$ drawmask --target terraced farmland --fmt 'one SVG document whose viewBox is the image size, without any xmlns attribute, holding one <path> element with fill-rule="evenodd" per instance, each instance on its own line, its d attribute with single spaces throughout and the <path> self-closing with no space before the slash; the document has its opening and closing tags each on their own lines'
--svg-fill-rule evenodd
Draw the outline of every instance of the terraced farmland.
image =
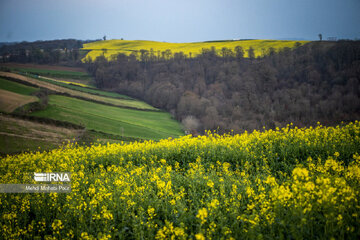
<svg viewBox="0 0 360 240">
<path fill-rule="evenodd" d="M 76 86 L 72 79 L 66 80 L 51 77 L 37 76 L 32 74 L 24 75 L 12 72 L 0 72 L 0 111 L 12 113 L 17 109 L 16 114 L 23 114 L 30 115 L 31 122 L 28 118 L 15 120 L 9 114 L 0 119 L 3 126 L 0 130 L 0 143 L 4 146 L 0 150 L 0 154 L 11 154 L 26 151 L 36 151 L 40 146 L 43 151 L 61 146 L 63 141 L 74 140 L 86 143 L 115 143 L 146 139 L 151 140 L 158 140 L 164 138 L 182 136 L 183 132 L 180 124 L 172 118 L 170 114 L 161 111 L 143 102 L 118 93 L 105 91 L 90 87 L 83 87 L 80 81 Z M 68 124 L 82 125 L 84 129 L 79 130 L 67 129 Z M 40 104 L 27 104 L 38 100 Z M 20 121 L 22 127 L 16 127 Z M 41 91 L 46 88 L 51 91 Z M 6 127 L 14 124 L 14 127 Z M 46 94 L 45 98 L 42 94 Z"/>
<path fill-rule="evenodd" d="M 10 78 L 16 79 L 34 85 L 51 90 L 55 92 L 69 95 L 73 97 L 77 97 L 88 100 L 106 104 L 115 105 L 113 106 L 132 108 L 143 110 L 148 110 L 157 111 L 157 109 L 151 106 L 144 102 L 136 100 L 128 99 L 120 99 L 109 97 L 102 96 L 88 93 L 88 92 L 77 91 L 69 88 L 57 85 L 38 79 L 31 78 L 23 76 L 19 74 L 12 73 L 6 72 L 0 72 L 0 76 Z"/>
</svg>

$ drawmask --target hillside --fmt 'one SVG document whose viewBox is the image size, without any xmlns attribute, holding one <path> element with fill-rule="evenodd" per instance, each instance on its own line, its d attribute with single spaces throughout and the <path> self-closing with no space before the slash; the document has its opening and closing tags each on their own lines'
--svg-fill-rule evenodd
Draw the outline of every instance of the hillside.
<svg viewBox="0 0 360 240">
<path fill-rule="evenodd" d="M 61 146 L 69 141 L 84 141 L 87 139 L 83 138 L 84 132 L 82 129 L 77 129 L 66 127 L 57 126 L 54 124 L 49 124 L 23 119 L 17 117 L 6 115 L 0 113 L 0 155 L 13 154 L 17 154 L 26 151 L 34 151 L 32 152 L 50 150 Z"/>
<path fill-rule="evenodd" d="M 149 59 L 137 60 L 130 56 L 118 55 L 115 61 L 108 61 L 103 57 L 98 58 L 95 62 L 87 63 L 88 70 L 94 77 L 98 87 L 115 91 L 139 98 L 154 106 L 172 113 L 178 121 L 182 122 L 189 131 L 202 134 L 206 130 L 217 130 L 221 132 L 235 132 L 240 133 L 246 130 L 251 131 L 260 129 L 264 126 L 268 128 L 282 127 L 291 121 L 298 126 L 309 126 L 314 125 L 319 121 L 328 125 L 335 125 L 345 121 L 352 121 L 360 119 L 360 41 L 350 41 L 328 42 L 312 42 L 293 49 L 284 49 L 277 53 L 273 52 L 263 57 L 252 59 L 231 55 L 224 57 L 217 55 L 213 50 L 206 51 L 194 58 L 176 57 L 172 59 Z"/>
<path fill-rule="evenodd" d="M 30 103 L 39 101 L 40 100 L 36 97 L 31 95 L 40 89 L 23 85 L 15 82 L 9 81 L 0 77 L 0 111 L 6 112 L 9 113 L 20 107 Z"/>
<path fill-rule="evenodd" d="M 78 141 L 85 144 L 143 140 L 157 140 L 170 137 L 177 137 L 183 135 L 183 131 L 179 123 L 173 119 L 170 114 L 159 110 L 141 101 L 117 93 L 100 90 L 85 84 L 90 76 L 84 79 L 58 78 L 40 76 L 39 73 L 60 74 L 68 77 L 74 74 L 80 75 L 63 69 L 59 70 L 50 69 L 46 66 L 32 65 L 30 69 L 24 64 L 21 68 L 10 68 L 11 72 L 0 72 L 0 111 L 16 114 L 17 118 L 13 119 L 13 115 L 6 115 L 1 120 L 4 129 L 0 133 L 0 141 L 4 144 L 0 151 L 1 155 L 28 151 L 37 151 L 39 146 L 43 151 L 57 147 L 68 141 Z M 21 121 L 22 127 L 4 128 L 12 123 L 16 126 Z M 32 138 L 31 144 L 27 143 Z M 67 134 L 64 129 L 68 128 Z M 54 139 L 51 138 L 53 132 Z"/>
<path fill-rule="evenodd" d="M 79 87 L 75 90 L 72 86 L 68 84 L 64 85 L 65 84 L 60 84 L 55 80 L 50 79 L 39 76 L 33 77 L 27 77 L 16 73 L 0 72 L 0 77 L 4 77 L 12 79 L 33 85 L 53 91 L 57 93 L 65 94 L 70 96 L 101 103 L 120 107 L 124 107 L 145 110 L 151 110 L 156 111 L 158 110 L 144 102 L 135 100 L 129 98 L 123 99 L 122 97 L 116 98 L 118 97 L 113 97 L 103 96 L 103 94 L 95 94 L 91 92 L 85 88 L 81 91 L 79 91 Z"/>
<path fill-rule="evenodd" d="M 360 122 L 334 127 L 299 128 L 289 125 L 283 129 L 223 136 L 212 134 L 195 138 L 189 136 L 157 142 L 134 143 L 125 145 L 114 144 L 85 147 L 71 145 L 45 153 L 23 154 L 2 158 L 0 162 L 0 183 L 35 183 L 31 172 L 71 172 L 71 192 L 66 194 L 0 194 L 0 213 L 1 217 L 0 239 L 44 238 L 49 235 L 58 238 L 68 238 L 107 239 L 219 239 L 225 237 L 231 239 L 275 239 L 280 237 L 298 239 L 359 239 L 360 235 L 360 155 Z"/>
<path fill-rule="evenodd" d="M 12 112 L 16 109 L 22 106 L 33 102 L 37 102 L 39 99 L 33 96 L 26 96 L 19 94 L 14 93 L 9 91 L 3 90 L 0 89 L 0 110 L 6 112 Z"/>
<path fill-rule="evenodd" d="M 89 57 L 93 60 L 97 57 L 103 55 L 110 60 L 113 54 L 115 56 L 120 53 L 128 55 L 133 54 L 141 55 L 140 50 L 147 50 L 149 55 L 153 54 L 156 57 L 170 58 L 169 54 L 173 54 L 181 52 L 190 57 L 194 57 L 200 54 L 203 48 L 209 49 L 212 47 L 216 47 L 217 54 L 221 55 L 222 48 L 226 48 L 234 51 L 235 47 L 241 46 L 245 53 L 245 57 L 248 57 L 248 50 L 251 46 L 254 50 L 255 57 L 262 56 L 268 52 L 271 47 L 276 51 L 283 48 L 294 48 L 297 42 L 300 45 L 307 43 L 309 41 L 296 41 L 274 40 L 262 40 L 216 41 L 203 42 L 185 43 L 174 43 L 139 40 L 107 40 L 105 41 L 99 41 L 88 43 L 83 45 L 83 50 L 87 50 L 89 51 L 83 60 Z M 151 53 L 151 48 L 154 52 Z M 167 52 L 168 49 L 172 52 Z"/>
<path fill-rule="evenodd" d="M 157 140 L 170 137 L 177 137 L 183 134 L 180 126 L 175 120 L 171 119 L 170 114 L 163 112 L 145 111 L 141 111 L 134 109 L 129 109 L 105 105 L 69 97 L 56 95 L 51 95 L 49 98 L 49 104 L 46 109 L 37 111 L 30 115 L 65 121 L 69 121 L 73 123 L 85 126 L 87 129 L 100 131 L 105 133 L 142 139 L 149 139 Z"/>
</svg>

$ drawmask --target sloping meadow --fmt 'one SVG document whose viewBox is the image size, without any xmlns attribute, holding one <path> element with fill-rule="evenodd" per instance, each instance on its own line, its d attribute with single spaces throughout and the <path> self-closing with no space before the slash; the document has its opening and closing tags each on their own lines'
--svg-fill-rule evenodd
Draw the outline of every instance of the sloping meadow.
<svg viewBox="0 0 360 240">
<path fill-rule="evenodd" d="M 205 136 L 194 137 L 188 136 L 156 142 L 149 141 L 141 143 L 100 145 L 89 147 L 81 147 L 74 144 L 50 152 L 21 154 L 0 159 L 0 183 L 33 183 L 31 172 L 71 172 L 72 192 L 67 194 L 48 193 L 26 194 L 0 194 L 0 239 L 32 239 L 37 236 L 47 239 L 236 239 L 271 239 L 278 238 L 301 239 L 358 239 L 360 235 L 360 197 L 360 122 L 356 122 L 334 127 L 319 126 L 299 129 L 291 125 L 282 129 L 232 135 L 219 135 L 210 132 Z"/>
</svg>

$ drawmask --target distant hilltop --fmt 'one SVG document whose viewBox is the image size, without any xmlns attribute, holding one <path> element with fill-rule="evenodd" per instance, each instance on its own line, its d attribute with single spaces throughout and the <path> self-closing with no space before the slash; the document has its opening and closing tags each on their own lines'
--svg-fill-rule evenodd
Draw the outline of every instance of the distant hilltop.
<svg viewBox="0 0 360 240">
<path fill-rule="evenodd" d="M 186 43 L 172 43 L 155 41 L 139 40 L 108 40 L 91 42 L 83 45 L 83 49 L 89 51 L 85 58 L 90 58 L 93 60 L 97 57 L 103 55 L 109 60 L 114 56 L 120 53 L 128 55 L 132 54 L 136 54 L 140 52 L 140 50 L 146 50 L 156 56 L 160 56 L 166 52 L 172 54 L 181 52 L 188 57 L 194 57 L 201 53 L 202 49 L 209 49 L 214 48 L 217 54 L 221 55 L 221 51 L 225 48 L 232 51 L 237 47 L 241 47 L 244 52 L 244 57 L 248 57 L 248 49 L 253 48 L 255 57 L 261 56 L 267 53 L 271 47 L 274 51 L 284 48 L 293 48 L 296 46 L 300 46 L 310 41 L 280 40 L 241 39 L 243 40 L 221 40 Z"/>
</svg>

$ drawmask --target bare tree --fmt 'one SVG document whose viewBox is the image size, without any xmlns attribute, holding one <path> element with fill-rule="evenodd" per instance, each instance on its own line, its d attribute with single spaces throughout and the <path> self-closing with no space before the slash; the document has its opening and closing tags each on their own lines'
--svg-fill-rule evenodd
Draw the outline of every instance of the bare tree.
<svg viewBox="0 0 360 240">
<path fill-rule="evenodd" d="M 199 120 L 195 117 L 191 115 L 187 115 L 182 121 L 182 123 L 185 129 L 185 131 L 187 131 L 193 134 L 196 134 L 198 129 L 200 125 L 200 124 Z"/>
</svg>

